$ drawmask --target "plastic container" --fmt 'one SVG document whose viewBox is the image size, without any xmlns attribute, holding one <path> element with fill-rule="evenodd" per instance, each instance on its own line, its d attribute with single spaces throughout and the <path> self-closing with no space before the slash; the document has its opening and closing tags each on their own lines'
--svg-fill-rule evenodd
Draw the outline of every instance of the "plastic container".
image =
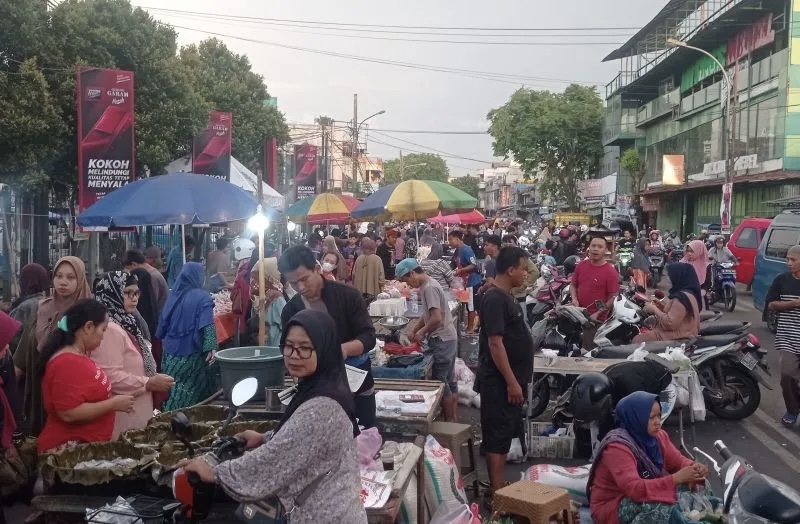
<svg viewBox="0 0 800 524">
<path fill-rule="evenodd" d="M 285 372 L 282 351 L 277 347 L 265 347 L 253 346 L 234 348 L 218 351 L 215 356 L 220 368 L 222 389 L 226 398 L 230 398 L 230 393 L 234 385 L 244 378 L 253 377 L 258 380 L 258 387 L 255 395 L 250 401 L 265 401 L 265 388 L 282 388 L 284 384 L 284 376 Z"/>
<path fill-rule="evenodd" d="M 575 445 L 575 439 L 572 424 L 567 424 L 567 434 L 564 436 L 541 436 L 541 434 L 547 431 L 551 425 L 549 422 L 541 422 L 531 421 L 529 428 L 529 439 L 528 458 L 535 458 L 560 459 L 572 459 Z"/>
</svg>

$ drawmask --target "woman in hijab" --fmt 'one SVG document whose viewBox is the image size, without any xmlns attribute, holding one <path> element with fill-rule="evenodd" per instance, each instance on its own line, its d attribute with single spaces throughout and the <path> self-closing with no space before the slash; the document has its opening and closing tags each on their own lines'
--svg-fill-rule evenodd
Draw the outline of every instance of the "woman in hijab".
<svg viewBox="0 0 800 524">
<path fill-rule="evenodd" d="M 644 306 L 645 312 L 652 314 L 654 320 L 650 330 L 638 335 L 633 339 L 633 343 L 661 340 L 674 340 L 692 338 L 698 336 L 700 325 L 700 315 L 701 291 L 694 269 L 691 265 L 683 263 L 672 263 L 667 268 L 667 272 L 672 285 L 669 294 L 669 301 L 663 306 L 654 302 L 650 302 Z"/>
<path fill-rule="evenodd" d="M 383 291 L 383 287 L 385 283 L 385 277 L 383 261 L 376 253 L 376 245 L 375 241 L 365 236 L 361 242 L 361 253 L 355 262 L 353 273 L 353 285 L 364 295 L 376 296 Z"/>
<path fill-rule="evenodd" d="M 21 269 L 19 279 L 20 292 L 18 298 L 12 302 L 10 315 L 25 326 L 26 321 L 37 314 L 39 301 L 47 295 L 50 287 L 50 283 L 47 270 L 39 264 L 31 263 L 26 265 Z M 11 350 L 15 350 L 13 343 Z"/>
<path fill-rule="evenodd" d="M 246 447 L 254 450 L 241 457 L 212 467 L 199 458 L 185 465 L 185 470 L 196 472 L 202 480 L 219 484 L 230 497 L 240 502 L 262 501 L 277 498 L 286 509 L 295 507 L 291 520 L 295 522 L 335 522 L 362 524 L 368 521 L 359 496 L 360 487 L 355 438 L 359 431 L 355 421 L 353 396 L 348 385 L 335 323 L 327 313 L 306 309 L 299 312 L 290 319 L 281 342 L 285 365 L 291 376 L 297 380 L 296 391 L 275 431 L 263 434 L 248 430 L 240 434 L 246 441 Z"/>
<path fill-rule="evenodd" d="M 31 319 L 30 325 L 25 327 L 17 349 L 13 355 L 17 378 L 24 377 L 24 401 L 27 429 L 30 435 L 35 436 L 43 429 L 45 413 L 42 402 L 41 385 L 41 375 L 36 371 L 40 368 L 39 355 L 48 338 L 57 328 L 57 324 L 67 310 L 79 301 L 90 297 L 91 293 L 86 277 L 85 265 L 81 259 L 73 256 L 62 257 L 56 264 L 53 273 L 53 295 L 40 301 L 34 323 Z"/>
<path fill-rule="evenodd" d="M 424 247 L 429 245 L 430 251 L 426 258 L 422 259 L 420 263 L 421 268 L 430 276 L 436 280 L 444 290 L 450 289 L 455 279 L 455 274 L 447 261 L 443 259 L 443 246 L 432 237 L 428 237 L 430 241 L 421 239 L 420 244 Z"/>
<path fill-rule="evenodd" d="M 709 255 L 705 243 L 701 240 L 693 240 L 686 246 L 683 259 L 679 262 L 688 263 L 693 267 L 698 280 L 701 284 L 701 288 L 706 289 L 708 284 L 710 269 Z"/>
<path fill-rule="evenodd" d="M 133 313 L 136 310 L 141 288 L 136 276 L 124 271 L 115 271 L 107 274 L 99 281 L 95 288 L 95 298 L 107 308 L 109 322 L 101 343 L 91 354 L 91 358 L 105 373 L 110 380 L 113 394 L 132 395 L 135 399 L 133 410 L 127 413 L 120 413 L 116 415 L 112 439 L 116 439 L 122 433 L 130 429 L 143 429 L 153 415 L 154 403 L 153 393 L 166 393 L 174 384 L 172 377 L 158 373 L 156 364 L 149 341 L 145 338 Z"/>
<path fill-rule="evenodd" d="M 152 284 L 152 277 L 149 271 L 143 267 L 139 267 L 130 271 L 130 274 L 137 279 L 139 291 L 139 297 L 136 309 L 143 320 L 146 326 L 153 349 L 153 354 L 157 365 L 160 369 L 161 352 L 160 342 L 157 347 L 155 336 L 157 329 L 159 313 L 157 301 Z"/>
<path fill-rule="evenodd" d="M 342 282 L 345 282 L 347 278 L 347 264 L 345 263 L 345 259 L 338 247 L 335 237 L 329 235 L 324 238 L 323 243 L 321 260 L 329 253 L 335 254 L 337 258 L 337 262 L 333 272 L 335 279 Z"/>
<path fill-rule="evenodd" d="M 630 266 L 632 274 L 632 279 L 634 286 L 647 289 L 648 274 L 650 266 L 648 255 L 648 250 L 650 246 L 650 241 L 644 238 L 640 238 L 636 241 Z"/>
<path fill-rule="evenodd" d="M 216 389 L 215 378 L 208 364 L 218 346 L 213 314 L 214 303 L 210 295 L 203 288 L 205 276 L 205 270 L 202 264 L 188 261 L 182 268 L 170 293 L 159 319 L 156 337 L 162 340 L 163 354 L 162 371 L 177 381 L 164 405 L 164 411 L 170 411 L 194 405 L 209 397 Z"/>
<path fill-rule="evenodd" d="M 593 521 L 605 524 L 632 524 L 637 523 L 668 524 L 690 522 L 684 518 L 677 503 L 676 486 L 703 481 L 709 471 L 706 467 L 683 456 L 672 443 L 667 433 L 661 429 L 661 410 L 657 395 L 638 390 L 624 398 L 616 406 L 617 429 L 610 431 L 599 445 L 589 476 L 587 489 Z"/>
<path fill-rule="evenodd" d="M 281 314 L 289 298 L 284 289 L 278 269 L 277 257 L 265 259 L 255 266 L 251 272 L 250 281 L 250 300 L 253 305 L 251 319 L 255 320 L 255 329 L 257 333 L 259 315 L 260 311 L 258 306 L 259 298 L 259 275 L 262 269 L 265 273 L 265 302 L 263 306 L 265 310 L 266 338 L 266 345 L 275 347 L 279 345 L 282 334 Z"/>
</svg>

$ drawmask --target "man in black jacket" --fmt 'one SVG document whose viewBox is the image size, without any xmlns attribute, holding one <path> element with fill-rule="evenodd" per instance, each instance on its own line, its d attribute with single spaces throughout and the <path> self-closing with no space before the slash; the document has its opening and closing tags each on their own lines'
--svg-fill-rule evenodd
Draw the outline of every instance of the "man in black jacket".
<svg viewBox="0 0 800 524">
<path fill-rule="evenodd" d="M 298 312 L 306 308 L 327 312 L 335 321 L 345 363 L 368 372 L 361 387 L 355 394 L 356 416 L 360 425 L 366 428 L 375 426 L 376 407 L 373 377 L 371 371 L 371 363 L 367 353 L 375 346 L 375 329 L 364 302 L 358 290 L 340 282 L 324 279 L 321 270 L 311 249 L 306 246 L 298 245 L 287 249 L 279 260 L 278 267 L 285 280 L 298 292 L 286 305 L 282 312 L 282 325 L 284 331 L 289 320 Z"/>
</svg>

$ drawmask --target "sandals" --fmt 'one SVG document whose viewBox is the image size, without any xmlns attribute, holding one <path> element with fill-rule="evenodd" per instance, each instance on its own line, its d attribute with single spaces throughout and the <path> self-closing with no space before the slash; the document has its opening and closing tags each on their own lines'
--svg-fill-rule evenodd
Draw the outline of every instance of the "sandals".
<svg viewBox="0 0 800 524">
<path fill-rule="evenodd" d="M 788 428 L 792 428 L 796 423 L 798 419 L 798 414 L 793 414 L 786 412 L 781 419 L 781 423 Z"/>
</svg>

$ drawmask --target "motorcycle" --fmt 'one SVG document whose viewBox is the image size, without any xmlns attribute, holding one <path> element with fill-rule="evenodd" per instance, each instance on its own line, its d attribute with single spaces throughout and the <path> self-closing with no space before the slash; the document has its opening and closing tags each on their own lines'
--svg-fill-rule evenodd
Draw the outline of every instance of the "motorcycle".
<svg viewBox="0 0 800 524">
<path fill-rule="evenodd" d="M 707 308 L 720 301 L 724 302 L 725 309 L 729 312 L 733 312 L 737 303 L 736 282 L 737 274 L 734 268 L 735 264 L 731 262 L 724 262 L 713 264 L 711 269 L 713 286 L 705 295 Z"/>
<path fill-rule="evenodd" d="M 665 255 L 664 250 L 658 249 L 649 253 L 648 257 L 650 264 L 650 278 L 652 287 L 657 287 L 661 280 L 662 279 L 665 262 Z"/>
<path fill-rule="evenodd" d="M 683 247 L 675 247 L 668 250 L 667 253 L 667 259 L 671 262 L 680 262 L 684 255 L 684 251 Z"/>
<path fill-rule="evenodd" d="M 630 266 L 633 256 L 633 248 L 621 247 L 617 252 L 617 270 L 620 276 L 624 280 L 629 273 Z"/>
<path fill-rule="evenodd" d="M 526 298 L 525 305 L 529 327 L 531 327 L 540 320 L 544 319 L 546 315 L 554 309 L 556 305 L 562 305 L 568 303 L 570 299 L 570 285 L 571 281 L 569 276 L 562 276 L 556 267 L 543 264 L 540 278 L 536 289 L 529 293 Z"/>
<path fill-rule="evenodd" d="M 699 447 L 694 447 L 694 451 L 707 459 L 723 483 L 723 512 L 732 524 L 741 523 L 794 524 L 800 523 L 800 492 L 777 480 L 755 471 L 745 459 L 732 453 L 721 440 L 717 440 L 713 445 L 724 461 L 722 466 Z"/>
<path fill-rule="evenodd" d="M 172 485 L 174 498 L 181 504 L 174 514 L 174 523 L 195 523 L 200 522 L 207 518 L 210 513 L 216 490 L 216 485 L 203 482 L 195 472 L 186 472 L 182 467 L 174 472 Z M 212 467 L 222 462 L 242 456 L 245 450 L 245 441 L 239 437 L 234 436 L 224 438 L 214 443 L 211 451 L 203 455 L 203 460 L 209 463 Z M 237 408 L 255 396 L 258 386 L 258 379 L 250 377 L 242 380 L 235 384 L 231 392 L 231 405 L 228 410 L 228 417 L 222 428 L 227 426 L 236 414 Z M 180 412 L 173 417 L 171 424 L 172 431 L 187 448 L 190 457 L 194 457 L 194 449 L 188 438 L 190 427 L 190 422 L 186 415 Z"/>
</svg>

